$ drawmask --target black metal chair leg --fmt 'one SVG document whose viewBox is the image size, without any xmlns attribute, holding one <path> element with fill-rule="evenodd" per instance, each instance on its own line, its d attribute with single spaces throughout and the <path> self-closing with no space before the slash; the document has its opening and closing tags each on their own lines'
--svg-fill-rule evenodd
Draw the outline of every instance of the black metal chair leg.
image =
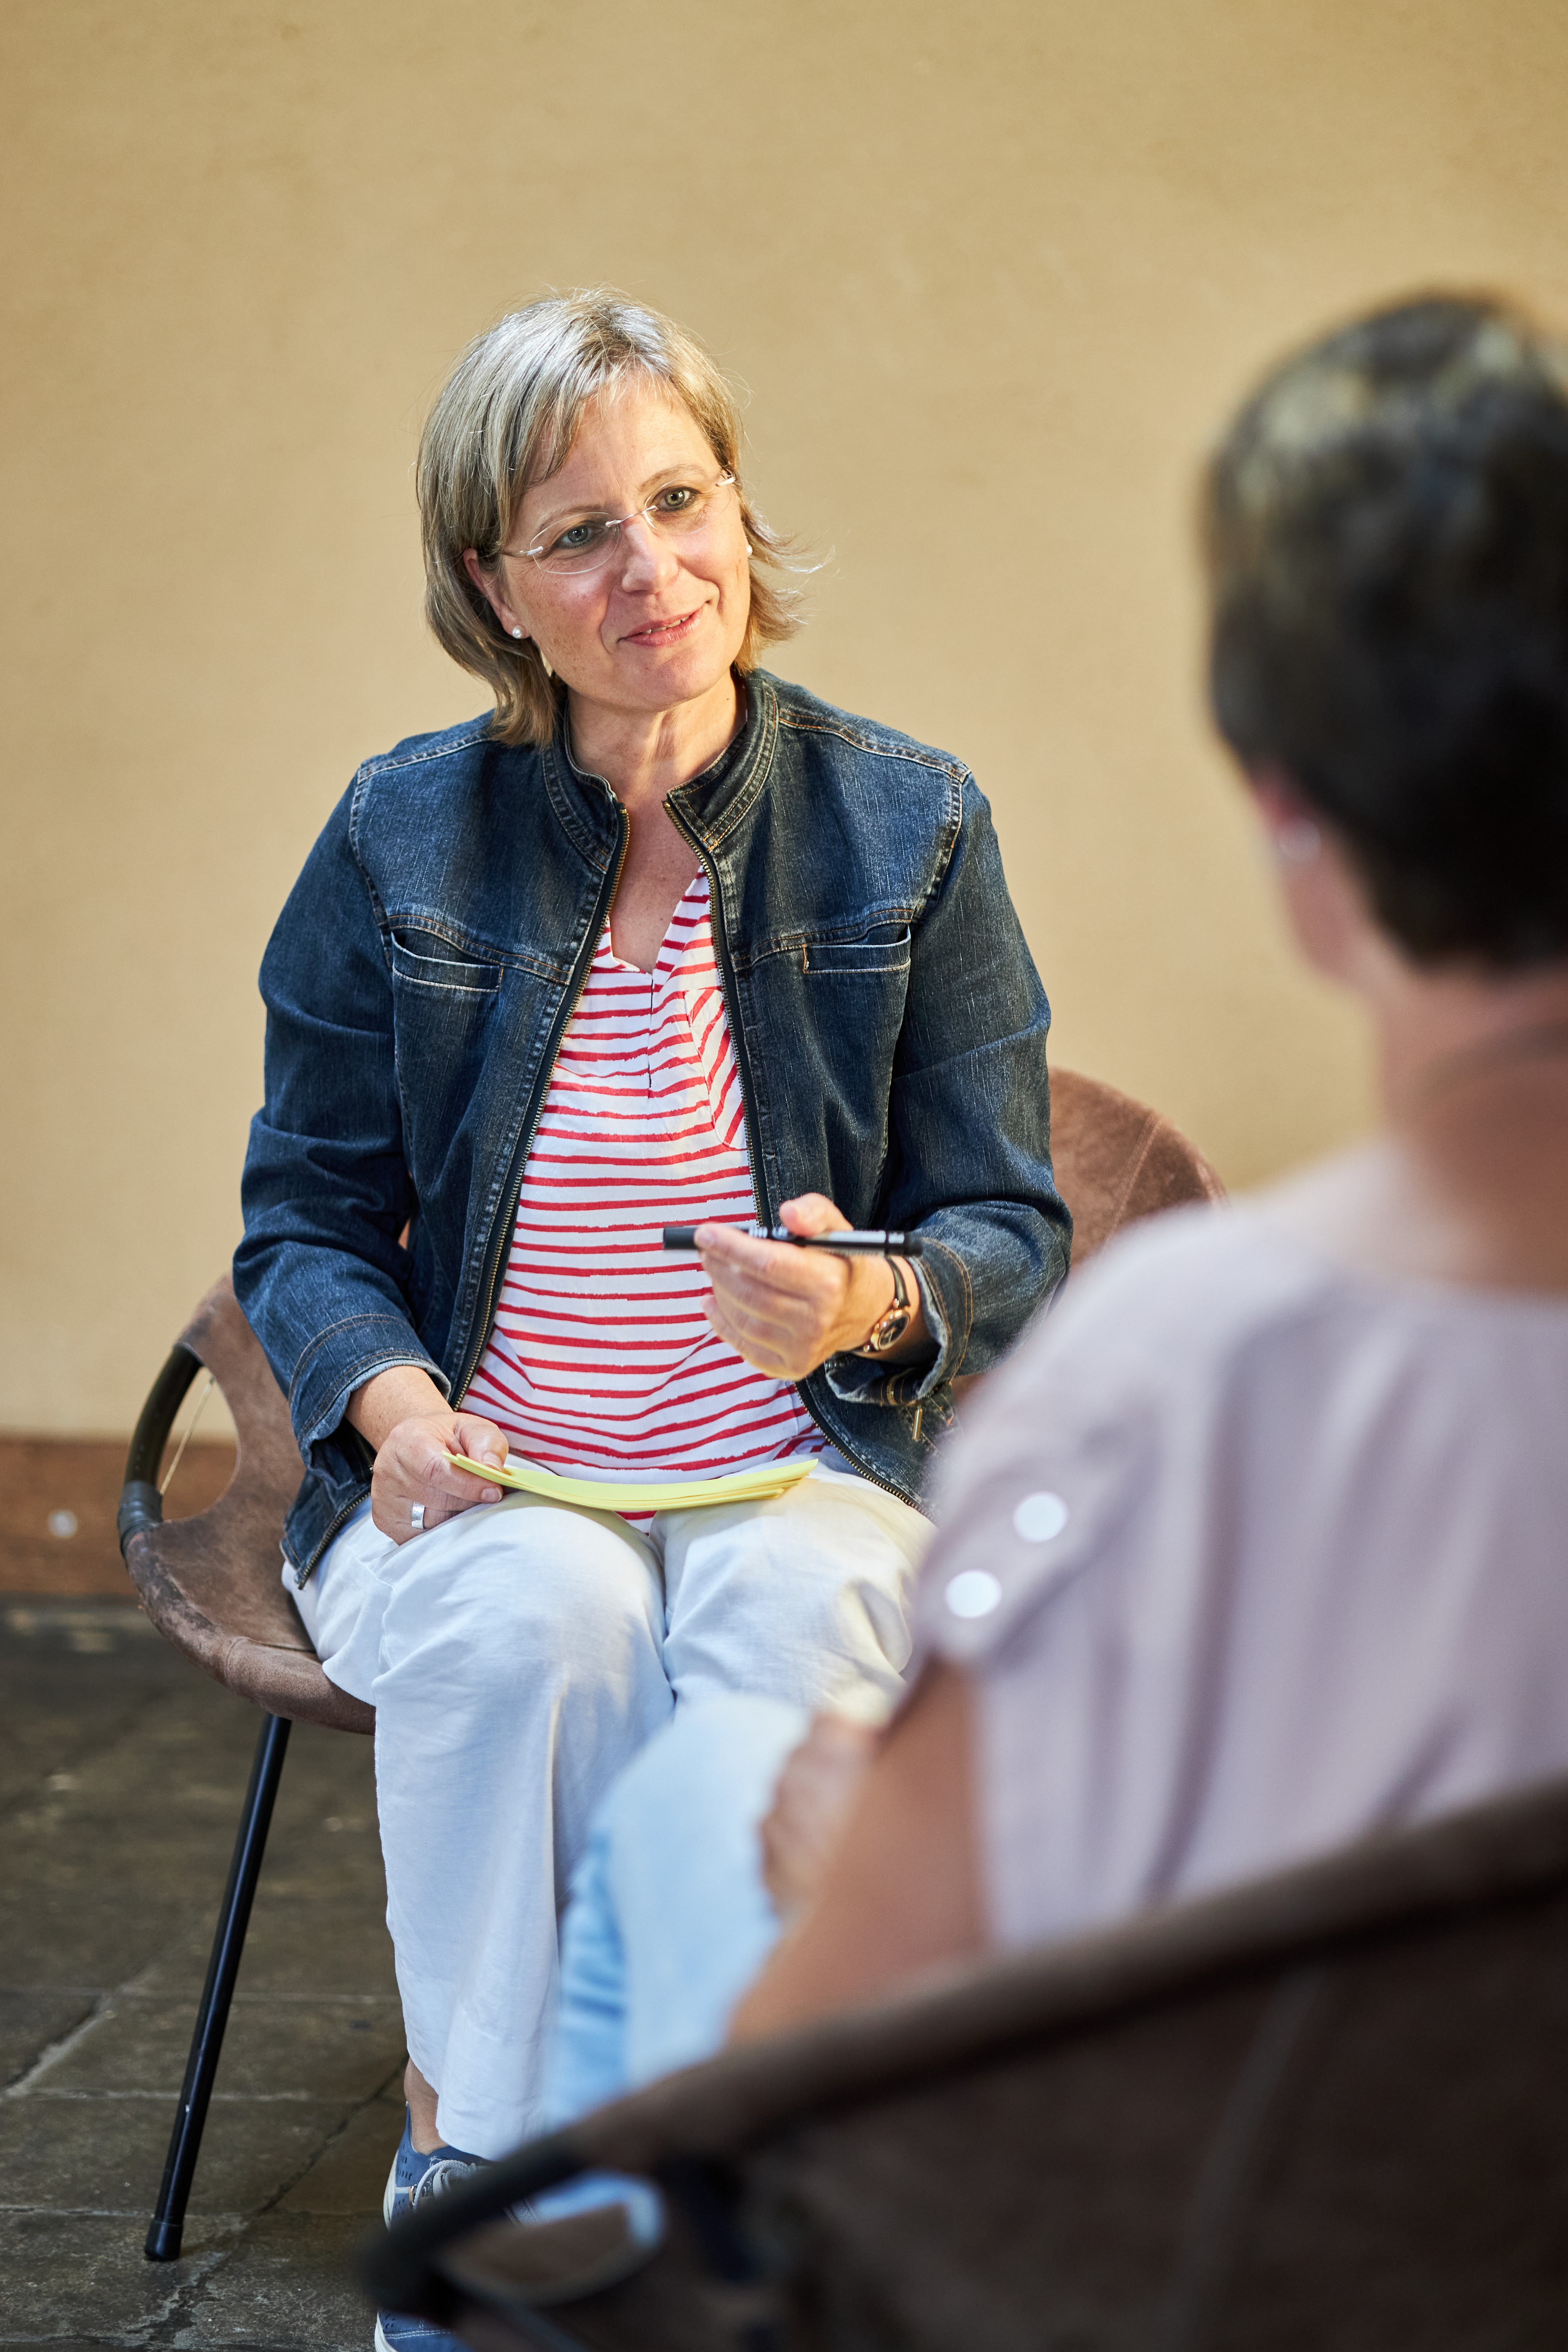
<svg viewBox="0 0 1568 2352">
<path fill-rule="evenodd" d="M 180 2254 L 184 2218 L 290 1729 L 289 1720 L 267 1714 L 263 1721 L 195 2027 L 183 2087 L 158 2200 L 144 2245 L 145 2258 L 157 2262 L 174 2261 Z"/>
</svg>

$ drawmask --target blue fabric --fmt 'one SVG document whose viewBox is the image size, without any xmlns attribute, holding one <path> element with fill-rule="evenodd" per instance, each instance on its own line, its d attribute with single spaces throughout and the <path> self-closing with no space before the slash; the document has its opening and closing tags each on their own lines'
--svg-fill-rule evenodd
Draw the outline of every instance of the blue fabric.
<svg viewBox="0 0 1568 2352">
<path fill-rule="evenodd" d="M 407 2210 L 416 2189 L 436 2167 L 458 2166 L 473 2170 L 484 2160 L 444 2143 L 426 2155 L 416 2150 L 412 2140 L 412 2116 L 405 2107 L 405 2122 L 384 2198 L 384 2218 L 389 2222 L 399 2213 Z M 450 2175 L 442 2185 L 449 2185 Z"/>
<path fill-rule="evenodd" d="M 597 1809 L 572 1885 L 563 1932 L 560 2005 L 546 2086 L 544 2128 L 556 2128 L 628 2089 L 713 2053 L 721 2044 L 731 2012 L 775 1944 L 782 1928 L 762 1878 L 758 1825 L 770 1809 L 778 1772 L 810 1725 L 807 1710 L 769 1698 L 736 1695 L 683 1706 L 618 1777 Z"/>
<path fill-rule="evenodd" d="M 381 1369 L 414 1362 L 458 1396 L 486 1346 L 530 1140 L 555 1055 L 608 909 L 628 824 L 608 784 L 574 770 L 561 735 L 541 750 L 497 743 L 488 719 L 408 741 L 363 767 L 318 841 L 276 927 L 261 971 L 268 1017 L 265 1106 L 253 1123 L 244 1181 L 245 1237 L 234 1259 L 237 1294 L 287 1395 L 308 1474 L 284 1536 L 288 1559 L 305 1574 L 369 1486 L 370 1452 L 342 1417 L 350 1395 Z M 748 679 L 749 719 L 730 757 L 668 796 L 668 807 L 710 873 L 715 940 L 747 1107 L 748 1142 L 765 1222 L 784 1199 L 816 1189 L 833 1198 L 854 1224 L 918 1230 L 922 1286 L 940 1345 L 928 1361 L 893 1368 L 840 1356 L 800 1384 L 811 1414 L 849 1462 L 915 1502 L 931 1453 L 952 1420 L 951 1378 L 994 1363 L 1066 1273 L 1070 1223 L 1050 1173 L 1046 998 L 1009 898 L 986 803 L 963 764 L 758 672 Z"/>
<path fill-rule="evenodd" d="M 374 2335 L 375 2352 L 466 2352 L 460 2340 L 426 2320 L 409 2315 L 383 2311 L 377 2314 Z"/>
</svg>

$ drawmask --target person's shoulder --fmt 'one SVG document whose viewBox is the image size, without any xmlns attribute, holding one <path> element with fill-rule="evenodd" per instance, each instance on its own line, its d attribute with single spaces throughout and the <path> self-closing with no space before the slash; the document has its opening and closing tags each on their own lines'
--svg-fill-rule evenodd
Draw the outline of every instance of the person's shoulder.
<svg viewBox="0 0 1568 2352">
<path fill-rule="evenodd" d="M 408 736 L 385 751 L 373 756 L 362 763 L 361 778 L 391 776 L 410 772 L 437 772 L 468 767 L 489 751 L 500 749 L 493 734 L 493 713 L 489 712 L 442 730 Z"/>
<path fill-rule="evenodd" d="M 1204 1329 L 1226 1339 L 1294 1312 L 1331 1283 L 1331 1268 L 1280 1234 L 1249 1201 L 1197 1202 L 1142 1219 L 1111 1239 L 1077 1276 L 1072 1289 L 1074 1313 L 1103 1322 L 1131 1315 L 1153 1335 L 1171 1324 L 1191 1328 L 1192 1310 L 1200 1298 L 1209 1302 Z"/>
<path fill-rule="evenodd" d="M 1249 1204 L 1201 1204 L 1171 1210 L 1141 1221 L 1105 1246 L 1089 1265 L 1073 1273 L 1056 1303 L 1037 1321 L 1011 1360 L 1005 1378 L 1025 1389 L 1045 1381 L 1071 1394 L 1075 1418 L 1122 1415 L 1211 1385 L 1250 1349 L 1320 1314 L 1337 1290 L 1332 1268 L 1287 1241 Z"/>
<path fill-rule="evenodd" d="M 754 674 L 773 692 L 780 731 L 828 763 L 859 761 L 886 763 L 894 773 L 900 767 L 914 781 L 923 774 L 941 779 L 947 785 L 961 785 L 970 777 L 967 764 L 950 752 L 924 743 L 908 734 L 827 703 L 800 686 L 766 673 Z"/>
<path fill-rule="evenodd" d="M 362 763 L 344 799 L 350 840 L 364 854 L 372 842 L 399 842 L 406 822 L 451 824 L 465 811 L 482 811 L 487 794 L 499 787 L 514 788 L 524 772 L 540 758 L 536 750 L 507 746 L 494 734 L 494 714 L 489 712 L 445 729 L 409 736 Z"/>
<path fill-rule="evenodd" d="M 1332 1274 L 1282 1241 L 1250 1207 L 1196 1205 L 1151 1216 L 1107 1245 L 1046 1310 L 964 1412 L 964 1427 L 939 1467 L 931 1508 L 948 1540 L 934 1549 L 917 1616 L 921 1633 L 948 1656 L 972 1663 L 1000 1645 L 1036 1605 L 1074 1585 L 1079 1571 L 1143 1540 L 1130 1534 L 1169 1495 L 1205 1483 L 1209 1465 L 1230 1448 L 1237 1404 L 1256 1386 L 1260 1368 L 1292 1351 L 1305 1323 L 1332 1299 Z M 983 1572 L 973 1612 L 955 1578 Z M 1170 1554 L 1163 1572 L 1177 1575 L 1181 1563 Z"/>
</svg>

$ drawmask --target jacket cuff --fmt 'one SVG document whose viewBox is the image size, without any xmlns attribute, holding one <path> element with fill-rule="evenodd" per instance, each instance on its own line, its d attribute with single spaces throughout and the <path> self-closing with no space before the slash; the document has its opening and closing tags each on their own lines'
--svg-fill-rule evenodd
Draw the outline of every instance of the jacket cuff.
<svg viewBox="0 0 1568 2352">
<path fill-rule="evenodd" d="M 948 1319 L 936 1285 L 928 1278 L 924 1257 L 910 1261 L 928 1329 L 937 1341 L 937 1353 L 928 1366 L 918 1360 L 889 1364 L 849 1352 L 829 1358 L 823 1368 L 832 1393 L 845 1402 L 903 1407 L 923 1402 L 950 1378 L 954 1349 Z"/>
<path fill-rule="evenodd" d="M 404 1364 L 426 1371 L 446 1396 L 451 1392 L 447 1377 L 422 1348 L 409 1324 L 394 1315 L 365 1315 L 341 1321 L 319 1334 L 296 1368 L 289 1403 L 297 1441 L 307 1462 L 313 1462 L 313 1449 L 340 1430 L 350 1397 L 379 1372 Z"/>
</svg>

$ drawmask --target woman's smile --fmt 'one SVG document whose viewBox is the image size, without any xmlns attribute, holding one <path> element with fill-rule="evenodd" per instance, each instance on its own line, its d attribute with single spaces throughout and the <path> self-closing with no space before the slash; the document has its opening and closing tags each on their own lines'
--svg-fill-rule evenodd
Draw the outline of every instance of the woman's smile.
<svg viewBox="0 0 1568 2352">
<path fill-rule="evenodd" d="M 661 647 L 681 642 L 693 634 L 706 609 L 701 604 L 679 614 L 649 620 L 632 631 L 624 634 L 620 641 L 626 644 L 652 647 Z"/>
</svg>

